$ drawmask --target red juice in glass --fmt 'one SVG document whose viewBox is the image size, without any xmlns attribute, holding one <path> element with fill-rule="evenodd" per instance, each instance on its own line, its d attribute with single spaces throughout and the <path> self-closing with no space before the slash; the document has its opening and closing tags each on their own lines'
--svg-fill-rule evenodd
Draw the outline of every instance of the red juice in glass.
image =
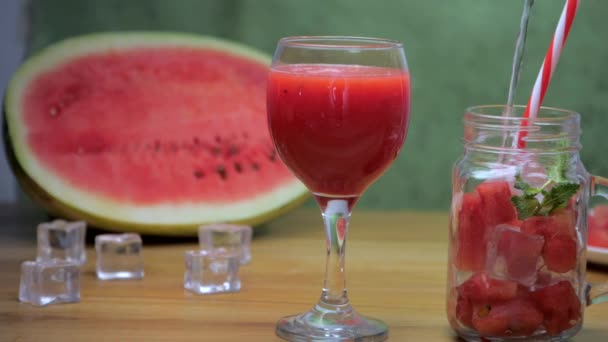
<svg viewBox="0 0 608 342">
<path fill-rule="evenodd" d="M 267 106 L 270 131 L 278 152 L 288 167 L 315 194 L 336 197 L 354 197 L 359 195 L 384 172 L 396 157 L 405 139 L 409 120 L 410 100 L 410 83 L 408 73 L 398 69 L 352 65 L 292 64 L 273 67 L 269 75 Z"/>
</svg>

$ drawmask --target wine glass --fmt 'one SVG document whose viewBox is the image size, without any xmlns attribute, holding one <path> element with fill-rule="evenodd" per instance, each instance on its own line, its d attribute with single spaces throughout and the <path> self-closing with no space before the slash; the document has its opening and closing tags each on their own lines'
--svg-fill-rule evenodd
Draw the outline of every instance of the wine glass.
<svg viewBox="0 0 608 342">
<path fill-rule="evenodd" d="M 269 75 L 267 95 L 267 108 L 270 133 L 278 153 L 286 165 L 312 192 L 321 210 L 326 230 L 327 254 L 325 278 L 320 301 L 309 311 L 298 315 L 285 317 L 277 321 L 276 334 L 289 341 L 318 341 L 331 340 L 382 341 L 388 337 L 388 327 L 381 321 L 359 315 L 350 305 L 345 284 L 345 272 L 344 267 L 346 238 L 352 209 L 365 190 L 384 173 L 397 156 L 406 137 L 410 110 L 410 83 L 406 60 L 401 43 L 384 39 L 353 37 L 323 36 L 315 37 L 302 36 L 284 38 L 279 41 L 273 59 Z"/>
</svg>

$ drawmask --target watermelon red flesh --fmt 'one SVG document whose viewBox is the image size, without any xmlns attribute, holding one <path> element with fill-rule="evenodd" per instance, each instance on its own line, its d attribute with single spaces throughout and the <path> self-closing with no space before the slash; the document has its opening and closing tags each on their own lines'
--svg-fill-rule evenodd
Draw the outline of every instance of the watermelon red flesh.
<svg viewBox="0 0 608 342">
<path fill-rule="evenodd" d="M 479 272 L 474 274 L 462 284 L 458 288 L 458 293 L 472 302 L 479 305 L 492 304 L 507 301 L 515 298 L 518 296 L 519 290 L 517 283 L 512 281 L 493 278 L 484 272 Z"/>
<path fill-rule="evenodd" d="M 577 264 L 577 241 L 569 236 L 562 235 L 558 235 L 546 241 L 543 251 L 543 257 L 546 265 L 549 270 L 560 273 L 564 273 L 574 269 Z"/>
<path fill-rule="evenodd" d="M 589 245 L 599 247 L 608 248 L 608 205 L 602 205 L 594 207 L 590 212 L 588 219 L 588 237 Z"/>
<path fill-rule="evenodd" d="M 294 179 L 276 155 L 267 132 L 264 103 L 267 66 L 220 51 L 171 47 L 167 48 L 151 48 L 97 53 L 77 58 L 44 73 L 31 81 L 22 103 L 28 143 L 41 164 L 76 187 L 116 200 L 141 204 L 188 202 L 225 202 L 254 196 Z"/>
<path fill-rule="evenodd" d="M 537 308 L 534 302 L 528 299 L 518 298 L 511 301 L 490 306 L 486 306 L 475 309 L 473 314 L 472 323 L 475 329 L 483 336 L 529 336 L 537 330 L 543 321 L 543 314 Z"/>
<path fill-rule="evenodd" d="M 504 181 L 488 181 L 482 183 L 477 186 L 476 191 L 479 195 L 481 199 L 486 223 L 491 226 L 506 223 L 517 219 L 517 212 L 511 201 L 511 190 L 508 182 Z"/>
<path fill-rule="evenodd" d="M 462 199 L 461 206 L 458 212 L 458 221 L 457 240 L 456 257 L 455 264 L 458 269 L 464 271 L 474 271 L 483 269 L 485 266 L 486 252 L 487 248 L 485 239 L 486 231 L 486 225 L 484 219 L 481 199 L 476 192 L 462 194 Z"/>
<path fill-rule="evenodd" d="M 575 215 L 572 209 L 560 209 L 549 216 L 532 216 L 523 221 L 522 227 L 522 231 L 531 234 L 538 234 L 544 236 L 546 240 L 558 235 L 564 235 L 573 237 L 576 237 L 576 228 Z"/>
<path fill-rule="evenodd" d="M 511 193 L 509 183 L 504 181 L 488 181 L 478 185 L 474 192 L 463 194 L 460 208 L 458 212 L 458 221 L 456 266 L 462 271 L 478 271 L 484 269 L 486 262 L 488 240 L 492 235 L 497 225 L 507 223 L 519 224 L 516 211 L 511 201 Z"/>
<path fill-rule="evenodd" d="M 543 324 L 550 335 L 555 335 L 574 326 L 581 319 L 581 302 L 569 281 L 562 281 L 556 284 L 542 288 L 531 293 L 531 298 L 535 301 L 538 308 L 543 312 L 544 318 Z"/>
<path fill-rule="evenodd" d="M 461 323 L 466 326 L 471 326 L 483 336 L 528 336 L 538 329 L 543 320 L 543 314 L 538 308 L 528 289 L 512 281 L 493 278 L 482 272 L 473 274 L 470 278 L 457 288 L 458 299 L 455 303 L 454 314 Z"/>
</svg>

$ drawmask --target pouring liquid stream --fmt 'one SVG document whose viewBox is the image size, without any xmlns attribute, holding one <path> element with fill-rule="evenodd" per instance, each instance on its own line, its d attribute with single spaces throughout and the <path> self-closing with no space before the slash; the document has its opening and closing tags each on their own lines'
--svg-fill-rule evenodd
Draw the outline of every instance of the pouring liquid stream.
<svg viewBox="0 0 608 342">
<path fill-rule="evenodd" d="M 524 57 L 530 13 L 535 0 L 525 0 L 520 22 L 520 27 L 516 42 L 512 66 L 512 72 L 508 91 L 507 104 L 502 116 L 506 118 L 511 117 L 516 94 L 516 90 L 520 77 Z M 507 143 L 507 131 L 503 131 L 502 147 L 506 147 Z M 504 155 L 500 153 L 499 160 L 501 164 L 504 160 Z"/>
<path fill-rule="evenodd" d="M 510 116 L 515 96 L 517 86 L 520 76 L 525 49 L 530 12 L 535 0 L 525 0 L 525 2 L 520 23 L 520 30 L 517 39 L 513 60 L 512 69 L 512 73 L 510 81 L 507 102 L 507 111 L 503 114 L 506 116 Z"/>
</svg>

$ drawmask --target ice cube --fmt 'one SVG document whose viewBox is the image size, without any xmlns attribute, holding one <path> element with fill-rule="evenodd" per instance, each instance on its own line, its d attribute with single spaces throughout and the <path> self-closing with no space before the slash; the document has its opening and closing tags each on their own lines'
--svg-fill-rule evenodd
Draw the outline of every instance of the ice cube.
<svg viewBox="0 0 608 342">
<path fill-rule="evenodd" d="M 52 304 L 80 302 L 80 265 L 73 261 L 57 259 L 51 260 L 31 261 L 24 261 L 21 266 L 21 275 L 19 293 L 19 301 L 37 306 L 43 306 Z"/>
<path fill-rule="evenodd" d="M 98 278 L 103 280 L 116 279 L 140 279 L 144 277 L 144 272 L 142 254 L 142 241 L 139 234 L 131 233 L 123 234 L 105 234 L 97 235 L 95 239 L 95 243 L 97 259 L 96 272 Z"/>
<path fill-rule="evenodd" d="M 185 254 L 185 261 L 184 288 L 192 292 L 199 294 L 209 294 L 229 292 L 239 292 L 241 285 L 240 278 L 238 273 L 240 265 L 240 254 L 234 251 L 219 248 L 219 249 L 198 250 L 187 251 Z"/>
<path fill-rule="evenodd" d="M 39 224 L 37 230 L 37 242 L 38 240 L 37 260 L 41 261 L 43 260 L 60 259 L 74 262 L 82 266 L 86 261 L 85 239 L 86 231 L 86 223 L 82 221 L 72 222 L 68 222 L 61 220 L 55 220 L 55 221 Z"/>
<path fill-rule="evenodd" d="M 505 278 L 519 283 L 526 286 L 531 286 L 536 282 L 538 271 L 542 266 L 542 259 L 541 255 L 544 243 L 544 237 L 540 235 L 532 234 L 521 232 L 519 227 L 501 224 L 495 227 L 488 245 L 488 255 L 486 261 L 486 268 L 491 275 L 501 278 Z"/>
<path fill-rule="evenodd" d="M 225 224 L 212 224 L 210 225 L 204 225 L 199 227 L 199 242 L 201 250 L 206 250 L 222 248 L 230 252 L 236 253 L 240 255 L 240 264 L 246 264 L 251 261 L 250 244 L 252 236 L 252 228 L 249 226 Z"/>
</svg>

